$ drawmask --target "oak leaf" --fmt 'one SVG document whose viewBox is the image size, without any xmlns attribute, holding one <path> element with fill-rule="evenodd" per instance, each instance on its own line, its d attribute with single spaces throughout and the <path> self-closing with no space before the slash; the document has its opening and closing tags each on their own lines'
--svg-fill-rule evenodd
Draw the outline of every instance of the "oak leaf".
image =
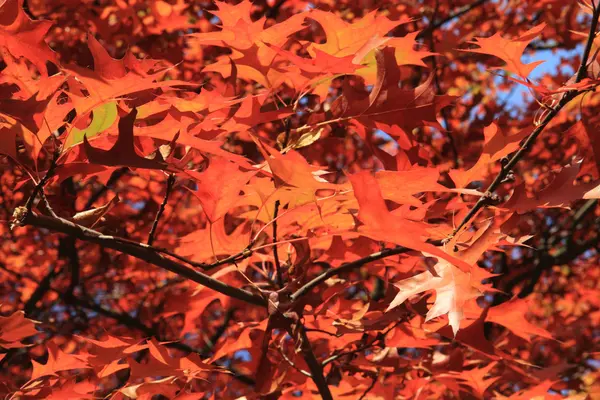
<svg viewBox="0 0 600 400">
<path fill-rule="evenodd" d="M 515 39 L 505 39 L 499 32 L 488 38 L 475 38 L 471 43 L 480 46 L 476 49 L 462 50 L 468 52 L 492 55 L 501 59 L 506 63 L 502 68 L 526 80 L 529 74 L 540 64 L 544 61 L 538 61 L 527 64 L 522 63 L 521 59 L 524 51 L 531 41 L 537 37 L 545 28 L 547 24 L 543 23 L 532 28 Z M 492 69 L 500 69 L 498 66 Z"/>
<path fill-rule="evenodd" d="M 25 314 L 21 311 L 17 311 L 7 317 L 0 316 L 0 346 L 7 349 L 24 347 L 27 346 L 21 343 L 22 340 L 30 336 L 37 334 L 38 332 L 35 328 L 35 322 L 25 317 Z"/>
<path fill-rule="evenodd" d="M 135 108 L 126 116 L 120 118 L 118 126 L 119 133 L 118 138 L 114 145 L 108 150 L 104 150 L 95 148 L 89 143 L 88 139 L 84 135 L 83 142 L 84 149 L 90 163 L 108 166 L 126 166 L 135 168 L 158 169 L 167 169 L 167 164 L 161 159 L 151 159 L 139 156 L 135 149 L 133 130 L 137 112 Z"/>
<path fill-rule="evenodd" d="M 86 369 L 91 368 L 88 362 L 89 355 L 82 353 L 77 355 L 73 354 L 68 354 L 64 352 L 54 342 L 50 342 L 46 345 L 48 353 L 48 358 L 45 364 L 41 364 L 32 359 L 33 369 L 31 377 L 31 381 L 35 380 L 42 377 L 51 376 L 56 376 L 57 372 L 80 369 Z"/>
</svg>

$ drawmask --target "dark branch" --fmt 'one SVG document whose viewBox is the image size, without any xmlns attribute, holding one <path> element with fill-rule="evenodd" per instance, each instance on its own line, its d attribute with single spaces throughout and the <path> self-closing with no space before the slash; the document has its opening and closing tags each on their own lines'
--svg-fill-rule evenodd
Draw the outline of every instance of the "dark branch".
<svg viewBox="0 0 600 400">
<path fill-rule="evenodd" d="M 277 219 L 280 203 L 278 199 L 275 204 L 273 227 L 273 253 L 276 270 L 276 276 L 278 287 L 282 288 L 284 284 L 281 269 L 281 264 L 279 259 L 277 243 Z"/>
<path fill-rule="evenodd" d="M 373 377 L 370 386 L 366 389 L 358 400 L 361 400 L 365 399 L 368 394 L 374 387 L 377 382 L 378 376 L 379 375 L 377 375 Z"/>
<path fill-rule="evenodd" d="M 175 182 L 175 174 L 171 173 L 167 180 L 167 185 L 165 195 L 157 213 L 150 232 L 147 243 L 151 246 L 154 241 L 159 221 L 166 207 L 167 202 L 172 189 Z"/>
<path fill-rule="evenodd" d="M 25 205 L 26 211 L 27 213 L 31 213 L 33 206 L 38 194 L 43 193 L 43 188 L 47 183 L 54 175 L 57 164 L 57 160 L 60 155 L 58 148 L 54 151 L 51 163 L 46 173 L 42 179 L 36 185 L 33 190 Z"/>
<path fill-rule="evenodd" d="M 111 319 L 126 327 L 138 330 L 148 337 L 154 337 L 161 342 L 166 342 L 165 346 L 173 348 L 190 353 L 196 353 L 203 357 L 207 357 L 207 353 L 180 342 L 174 342 L 158 334 L 155 329 L 146 325 L 139 319 L 127 313 L 120 313 L 84 298 L 75 296 L 69 297 L 57 290 L 52 288 L 48 285 L 48 290 L 55 293 L 68 304 L 92 311 Z M 232 367 L 226 367 L 236 379 L 243 383 L 250 385 L 256 384 L 253 379 L 240 373 Z M 28 280 L 36 283 L 35 278 L 8 269 L 3 263 L 0 263 L 0 269 L 5 271 L 21 280 Z M 45 286 L 44 282 L 46 277 L 37 287 Z"/>
<path fill-rule="evenodd" d="M 170 259 L 164 257 L 154 248 L 121 240 L 82 226 L 61 218 L 54 218 L 30 213 L 19 223 L 23 225 L 30 225 L 44 228 L 69 235 L 84 241 L 98 244 L 104 247 L 119 251 L 145 261 L 210 288 L 233 298 L 252 304 L 266 307 L 266 301 L 261 296 L 226 284 L 209 276 Z"/>
<path fill-rule="evenodd" d="M 447 23 L 455 19 L 460 17 L 469 12 L 485 4 L 488 0 L 478 0 L 472 4 L 461 7 L 450 14 L 445 18 L 435 23 L 433 23 L 426 29 L 420 32 L 417 38 L 421 38 L 426 37 L 430 35 L 435 31 Z"/>
<path fill-rule="evenodd" d="M 323 282 L 330 278 L 353 270 L 371 262 L 395 255 L 403 254 L 412 250 L 402 246 L 398 246 L 393 248 L 380 251 L 349 263 L 344 264 L 336 268 L 329 269 L 307 283 L 291 295 L 291 300 L 294 301 L 307 294 L 313 289 Z M 438 241 L 434 244 L 440 244 Z"/>
<path fill-rule="evenodd" d="M 299 321 L 297 326 L 301 349 L 303 357 L 309 369 L 312 378 L 319 391 L 322 399 L 327 400 L 334 400 L 323 373 L 323 369 L 321 364 L 316 357 L 306 333 L 304 326 Z"/>
</svg>

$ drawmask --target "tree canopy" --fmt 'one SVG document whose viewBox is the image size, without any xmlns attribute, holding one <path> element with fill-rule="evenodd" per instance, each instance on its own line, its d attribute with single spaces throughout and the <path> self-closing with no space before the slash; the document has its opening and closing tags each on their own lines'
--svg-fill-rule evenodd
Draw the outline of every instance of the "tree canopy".
<svg viewBox="0 0 600 400">
<path fill-rule="evenodd" d="M 387 0 L 231 0 L 3 0 L 0 4 L 0 342 L 0 394 L 7 399 L 475 399 L 600 399 L 600 272 L 599 263 L 600 191 L 600 73 L 599 6 L 595 1 Z"/>
</svg>

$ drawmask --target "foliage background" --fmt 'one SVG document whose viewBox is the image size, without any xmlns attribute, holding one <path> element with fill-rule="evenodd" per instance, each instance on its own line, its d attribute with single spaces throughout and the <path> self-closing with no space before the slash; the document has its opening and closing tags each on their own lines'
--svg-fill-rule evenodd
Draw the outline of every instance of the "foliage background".
<svg viewBox="0 0 600 400">
<path fill-rule="evenodd" d="M 597 43 L 588 35 L 598 13 L 593 3 L 554 1 L 241 1 L 5 1 L 0 4 L 0 123 L 2 242 L 0 250 L 0 345 L 3 349 L 0 391 L 9 398 L 317 398 L 565 398 L 600 398 L 599 367 L 598 168 Z M 525 147 L 523 142 L 540 125 L 545 130 Z M 584 54 L 585 79 L 569 80 L 580 68 Z M 520 148 L 526 150 L 510 168 L 503 167 Z M 227 285 L 215 290 L 202 272 Z M 498 175 L 503 179 L 486 197 L 485 191 Z M 118 152 L 102 153 L 117 143 Z"/>
</svg>

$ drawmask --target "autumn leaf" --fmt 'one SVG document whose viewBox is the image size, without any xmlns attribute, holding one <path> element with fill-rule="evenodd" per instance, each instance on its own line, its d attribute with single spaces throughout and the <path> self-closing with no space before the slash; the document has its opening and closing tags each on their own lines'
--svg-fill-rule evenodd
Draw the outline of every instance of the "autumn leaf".
<svg viewBox="0 0 600 400">
<path fill-rule="evenodd" d="M 0 7 L 0 46 L 7 49 L 15 58 L 23 57 L 33 62 L 40 73 L 47 75 L 46 62 L 52 62 L 57 63 L 55 54 L 48 46 L 45 42 L 44 37 L 52 25 L 52 21 L 33 21 L 27 16 L 22 7 L 24 0 L 6 0 Z"/>
<path fill-rule="evenodd" d="M 89 228 L 93 228 L 96 224 L 102 220 L 104 215 L 109 212 L 111 208 L 115 206 L 120 200 L 118 196 L 116 196 L 109 201 L 109 202 L 102 206 L 88 210 L 77 213 L 71 219 L 78 224 Z"/>
<path fill-rule="evenodd" d="M 446 252 L 442 249 L 426 242 L 423 238 L 428 236 L 428 228 L 427 224 L 391 214 L 387 209 L 376 180 L 371 174 L 366 171 L 349 177 L 360 208 L 358 217 L 364 226 L 359 227 L 359 232 L 371 238 L 388 241 L 447 260 L 465 271 L 469 270 L 470 265 Z"/>
<path fill-rule="evenodd" d="M 475 49 L 462 50 L 468 52 L 491 55 L 499 58 L 505 62 L 505 65 L 501 68 L 522 78 L 526 79 L 533 70 L 544 61 L 537 61 L 526 64 L 522 63 L 521 59 L 526 48 L 532 40 L 536 38 L 545 28 L 547 24 L 543 23 L 532 28 L 514 39 L 506 39 L 498 32 L 487 38 L 475 38 L 471 43 L 480 46 Z M 492 69 L 500 69 L 498 66 Z"/>
<path fill-rule="evenodd" d="M 25 318 L 25 313 L 18 311 L 7 317 L 0 316 L 0 346 L 7 349 L 24 347 L 27 346 L 21 343 L 22 340 L 30 336 L 37 334 L 38 332 L 35 328 L 35 322 L 29 319 Z"/>
<path fill-rule="evenodd" d="M 32 360 L 33 370 L 31 377 L 31 381 L 48 376 L 57 376 L 57 372 L 79 369 L 86 369 L 90 367 L 87 361 L 88 357 L 89 356 L 81 354 L 81 355 L 68 354 L 64 352 L 54 342 L 50 342 L 46 345 L 48 352 L 48 360 L 43 364 Z"/>
<path fill-rule="evenodd" d="M 399 87 L 400 79 L 399 67 L 391 47 L 387 47 L 376 53 L 377 67 L 377 81 L 372 91 L 368 92 L 362 86 L 353 87 L 347 83 L 343 86 L 342 95 L 335 100 L 331 107 L 333 116 L 337 118 L 352 118 L 367 126 L 372 126 L 376 123 L 383 124 L 382 126 L 398 126 L 405 132 L 411 132 L 414 128 L 428 123 L 435 126 L 437 122 L 437 113 L 443 108 L 452 103 L 453 97 L 436 95 L 432 85 L 434 76 L 429 77 L 425 82 L 413 89 L 403 89 Z"/>
<path fill-rule="evenodd" d="M 488 171 L 492 164 L 507 156 L 518 149 L 521 141 L 529 134 L 528 130 L 524 130 L 515 134 L 509 135 L 503 133 L 494 122 L 484 128 L 484 143 L 482 152 L 476 164 L 468 170 L 451 170 L 449 173 L 452 179 L 458 188 L 466 187 L 472 181 L 481 179 Z"/>
<path fill-rule="evenodd" d="M 544 329 L 536 326 L 528 321 L 525 317 L 529 306 L 527 301 L 523 299 L 514 298 L 496 307 L 491 307 L 487 315 L 487 320 L 501 325 L 507 328 L 516 335 L 528 341 L 535 335 L 549 339 L 553 339 L 552 335 Z"/>
<path fill-rule="evenodd" d="M 598 391 L 596 327 L 600 325 L 598 256 L 599 176 L 598 148 L 600 65 L 597 61 L 599 6 L 591 1 L 334 2 L 326 0 L 206 1 L 199 4 L 183 0 L 75 2 L 0 0 L 0 221 L 0 270 L 0 393 L 8 399 L 253 399 L 258 397 L 343 399 L 548 398 L 594 398 Z M 536 69 L 545 58 L 543 75 Z"/>
<path fill-rule="evenodd" d="M 193 193 L 200 201 L 209 221 L 213 222 L 224 216 L 227 212 L 238 200 L 238 195 L 248 180 L 258 172 L 257 170 L 241 172 L 237 165 L 222 158 L 212 158 L 207 169 L 203 172 L 187 171 L 187 174 L 196 181 L 197 189 Z"/>
<path fill-rule="evenodd" d="M 99 164 L 107 166 L 127 166 L 135 168 L 160 169 L 166 169 L 167 165 L 163 160 L 157 159 L 151 159 L 139 156 L 134 147 L 134 138 L 133 129 L 137 111 L 135 108 L 125 117 L 121 117 L 118 124 L 119 130 L 118 138 L 110 150 L 105 150 L 94 148 L 89 142 L 85 135 L 83 139 L 83 143 L 86 154 L 90 163 Z"/>
<path fill-rule="evenodd" d="M 108 129 L 116 120 L 118 115 L 116 102 L 104 104 L 92 111 L 92 119 L 88 127 L 82 130 L 75 128 L 72 129 L 65 144 L 68 147 L 81 143 L 85 138 L 89 139 Z"/>
<path fill-rule="evenodd" d="M 437 276 L 431 272 L 427 271 L 396 283 L 395 286 L 400 291 L 388 307 L 388 311 L 402 304 L 409 298 L 417 294 L 433 289 L 436 293 L 436 300 L 432 307 L 427 313 L 425 321 L 447 314 L 455 336 L 459 329 L 461 320 L 463 319 L 463 309 L 466 302 L 482 295 L 481 291 L 476 289 L 472 283 L 470 274 L 465 273 L 448 262 L 443 261 L 439 261 L 433 268 Z"/>
</svg>

